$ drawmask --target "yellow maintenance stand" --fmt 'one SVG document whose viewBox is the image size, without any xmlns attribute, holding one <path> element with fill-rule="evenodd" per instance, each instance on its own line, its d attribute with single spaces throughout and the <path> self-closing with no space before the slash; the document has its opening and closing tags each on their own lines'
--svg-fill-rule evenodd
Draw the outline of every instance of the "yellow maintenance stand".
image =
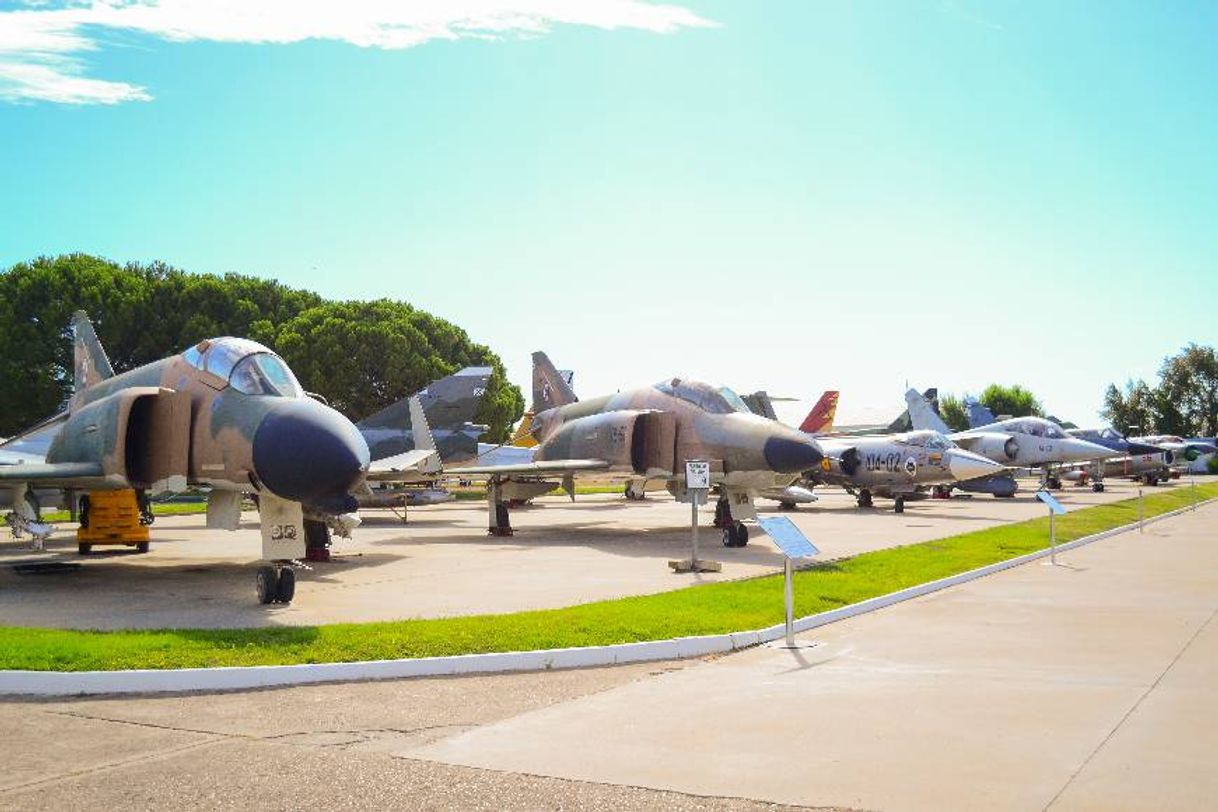
<svg viewBox="0 0 1218 812">
<path fill-rule="evenodd" d="M 135 490 L 91 491 L 81 499 L 79 517 L 81 525 L 77 530 L 78 550 L 80 555 L 90 554 L 94 545 L 119 545 L 134 546 L 141 553 L 148 551 L 150 534 L 147 524 L 151 513 L 141 510 L 140 501 Z"/>
</svg>

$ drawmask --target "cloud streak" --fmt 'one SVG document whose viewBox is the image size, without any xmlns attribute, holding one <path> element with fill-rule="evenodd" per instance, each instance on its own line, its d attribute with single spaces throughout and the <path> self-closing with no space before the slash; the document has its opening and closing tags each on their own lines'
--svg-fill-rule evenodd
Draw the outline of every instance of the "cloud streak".
<svg viewBox="0 0 1218 812">
<path fill-rule="evenodd" d="M 152 99 L 149 89 L 125 82 L 89 76 L 87 55 L 107 47 L 115 35 L 138 34 L 173 42 L 207 41 L 224 43 L 289 44 L 312 40 L 338 41 L 366 48 L 407 49 L 435 40 L 484 39 L 543 35 L 561 25 L 671 33 L 685 28 L 710 27 L 715 24 L 682 7 L 641 0 L 343 0 L 104 0 L 50 3 L 45 0 L 29 0 L 17 10 L 0 12 L 0 102 L 42 101 L 71 104 L 111 104 Z"/>
</svg>

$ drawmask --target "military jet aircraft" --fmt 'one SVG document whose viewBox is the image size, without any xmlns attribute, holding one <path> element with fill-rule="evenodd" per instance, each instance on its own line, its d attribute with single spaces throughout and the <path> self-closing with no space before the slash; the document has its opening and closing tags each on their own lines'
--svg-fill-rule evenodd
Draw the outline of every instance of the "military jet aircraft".
<svg viewBox="0 0 1218 812">
<path fill-rule="evenodd" d="M 856 497 L 859 507 L 872 507 L 874 496 L 894 499 L 896 513 L 903 513 L 906 499 L 922 496 L 928 487 L 976 479 L 1001 473 L 1005 466 L 980 455 L 964 450 L 939 432 L 925 430 L 888 435 L 850 437 L 848 441 L 822 437 L 818 439 L 826 456 L 820 469 L 810 472 L 810 481 L 842 486 Z"/>
<path fill-rule="evenodd" d="M 562 476 L 567 490 L 573 492 L 575 475 L 588 474 L 624 479 L 637 478 L 663 480 L 677 500 L 689 501 L 684 482 L 684 462 L 703 459 L 711 463 L 712 481 L 721 489 L 721 507 L 730 519 L 724 530 L 724 546 L 744 546 L 749 534 L 741 519 L 756 518 L 754 499 L 762 489 L 788 486 L 803 471 L 816 466 L 823 456 L 815 441 L 784 425 L 755 415 L 729 390 L 680 378 L 667 379 L 652 386 L 581 401 L 543 352 L 533 353 L 533 416 L 530 431 L 538 443 L 531 463 L 448 468 L 445 473 L 457 476 L 487 476 L 491 512 L 488 532 L 495 536 L 512 534 L 503 487 L 515 477 Z"/>
<path fill-rule="evenodd" d="M 84 312 L 73 316 L 75 391 L 66 408 L 4 444 L 3 450 L 25 453 L 43 447 L 42 460 L 0 467 L 0 486 L 9 489 L 15 509 L 10 521 L 16 532 L 38 522 L 38 508 L 26 498 L 31 488 L 53 488 L 74 492 L 129 489 L 153 493 L 181 490 L 189 486 L 209 487 L 207 526 L 237 530 L 243 492 L 255 495 L 261 515 L 262 557 L 270 563 L 257 570 L 256 587 L 261 603 L 291 601 L 296 581 L 290 563 L 328 545 L 330 530 L 346 535 L 358 522 L 354 491 L 362 486 L 372 467 L 366 442 L 348 418 L 306 394 L 282 359 L 259 343 L 231 336 L 204 340 L 176 355 L 116 375 Z"/>
<path fill-rule="evenodd" d="M 1104 490 L 1104 478 L 1108 476 L 1124 476 L 1142 480 L 1151 485 L 1168 476 L 1176 455 L 1172 449 L 1127 439 L 1110 426 L 1098 429 L 1066 429 L 1067 434 L 1111 449 L 1114 453 L 1109 458 L 1091 463 L 1082 468 L 1090 475 L 1092 491 L 1100 492 Z"/>
<path fill-rule="evenodd" d="M 1102 446 L 1069 436 L 1057 424 L 1043 418 L 1025 417 L 1002 420 L 981 428 L 952 433 L 940 417 L 917 390 L 910 389 L 905 393 L 910 416 L 915 428 L 935 430 L 943 433 L 960 446 L 1009 467 L 1035 467 L 1043 470 L 1043 485 L 1056 489 L 1061 487 L 1061 479 L 1053 472 L 1062 464 L 1103 459 L 1111 455 L 1111 451 Z M 1013 495 L 1014 489 L 1007 494 L 998 490 L 1001 478 L 991 478 L 994 495 Z"/>
</svg>

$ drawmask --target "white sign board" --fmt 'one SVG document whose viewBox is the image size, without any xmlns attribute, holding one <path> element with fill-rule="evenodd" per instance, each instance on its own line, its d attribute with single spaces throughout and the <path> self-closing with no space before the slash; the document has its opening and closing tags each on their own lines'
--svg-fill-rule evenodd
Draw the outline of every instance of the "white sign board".
<svg viewBox="0 0 1218 812">
<path fill-rule="evenodd" d="M 689 490 L 709 489 L 711 485 L 710 463 L 706 461 L 687 461 L 685 464 L 686 488 Z"/>
<path fill-rule="evenodd" d="M 758 518 L 757 523 L 765 533 L 769 536 L 788 558 L 792 559 L 812 557 L 819 554 L 819 550 L 812 543 L 790 519 L 784 516 Z"/>
<path fill-rule="evenodd" d="M 306 543 L 303 525 L 303 512 L 300 503 L 285 501 L 264 492 L 260 495 L 259 506 L 262 540 L 262 557 L 266 560 L 290 560 L 303 558 L 306 551 Z"/>
<path fill-rule="evenodd" d="M 1048 506 L 1053 513 L 1059 515 L 1066 514 L 1066 510 L 1048 491 L 1036 491 L 1037 498 Z"/>
</svg>

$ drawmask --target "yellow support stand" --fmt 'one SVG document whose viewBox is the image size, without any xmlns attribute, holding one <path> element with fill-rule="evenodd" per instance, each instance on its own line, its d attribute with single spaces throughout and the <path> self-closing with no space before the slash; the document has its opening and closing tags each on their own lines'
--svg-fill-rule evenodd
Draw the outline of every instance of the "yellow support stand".
<svg viewBox="0 0 1218 812">
<path fill-rule="evenodd" d="M 79 554 L 88 554 L 94 545 L 123 545 L 136 547 L 139 552 L 148 552 L 150 536 L 149 528 L 141 523 L 139 503 L 134 489 L 112 491 L 97 491 L 87 494 L 88 503 L 87 515 L 82 515 L 82 526 L 77 530 L 78 548 Z"/>
</svg>

